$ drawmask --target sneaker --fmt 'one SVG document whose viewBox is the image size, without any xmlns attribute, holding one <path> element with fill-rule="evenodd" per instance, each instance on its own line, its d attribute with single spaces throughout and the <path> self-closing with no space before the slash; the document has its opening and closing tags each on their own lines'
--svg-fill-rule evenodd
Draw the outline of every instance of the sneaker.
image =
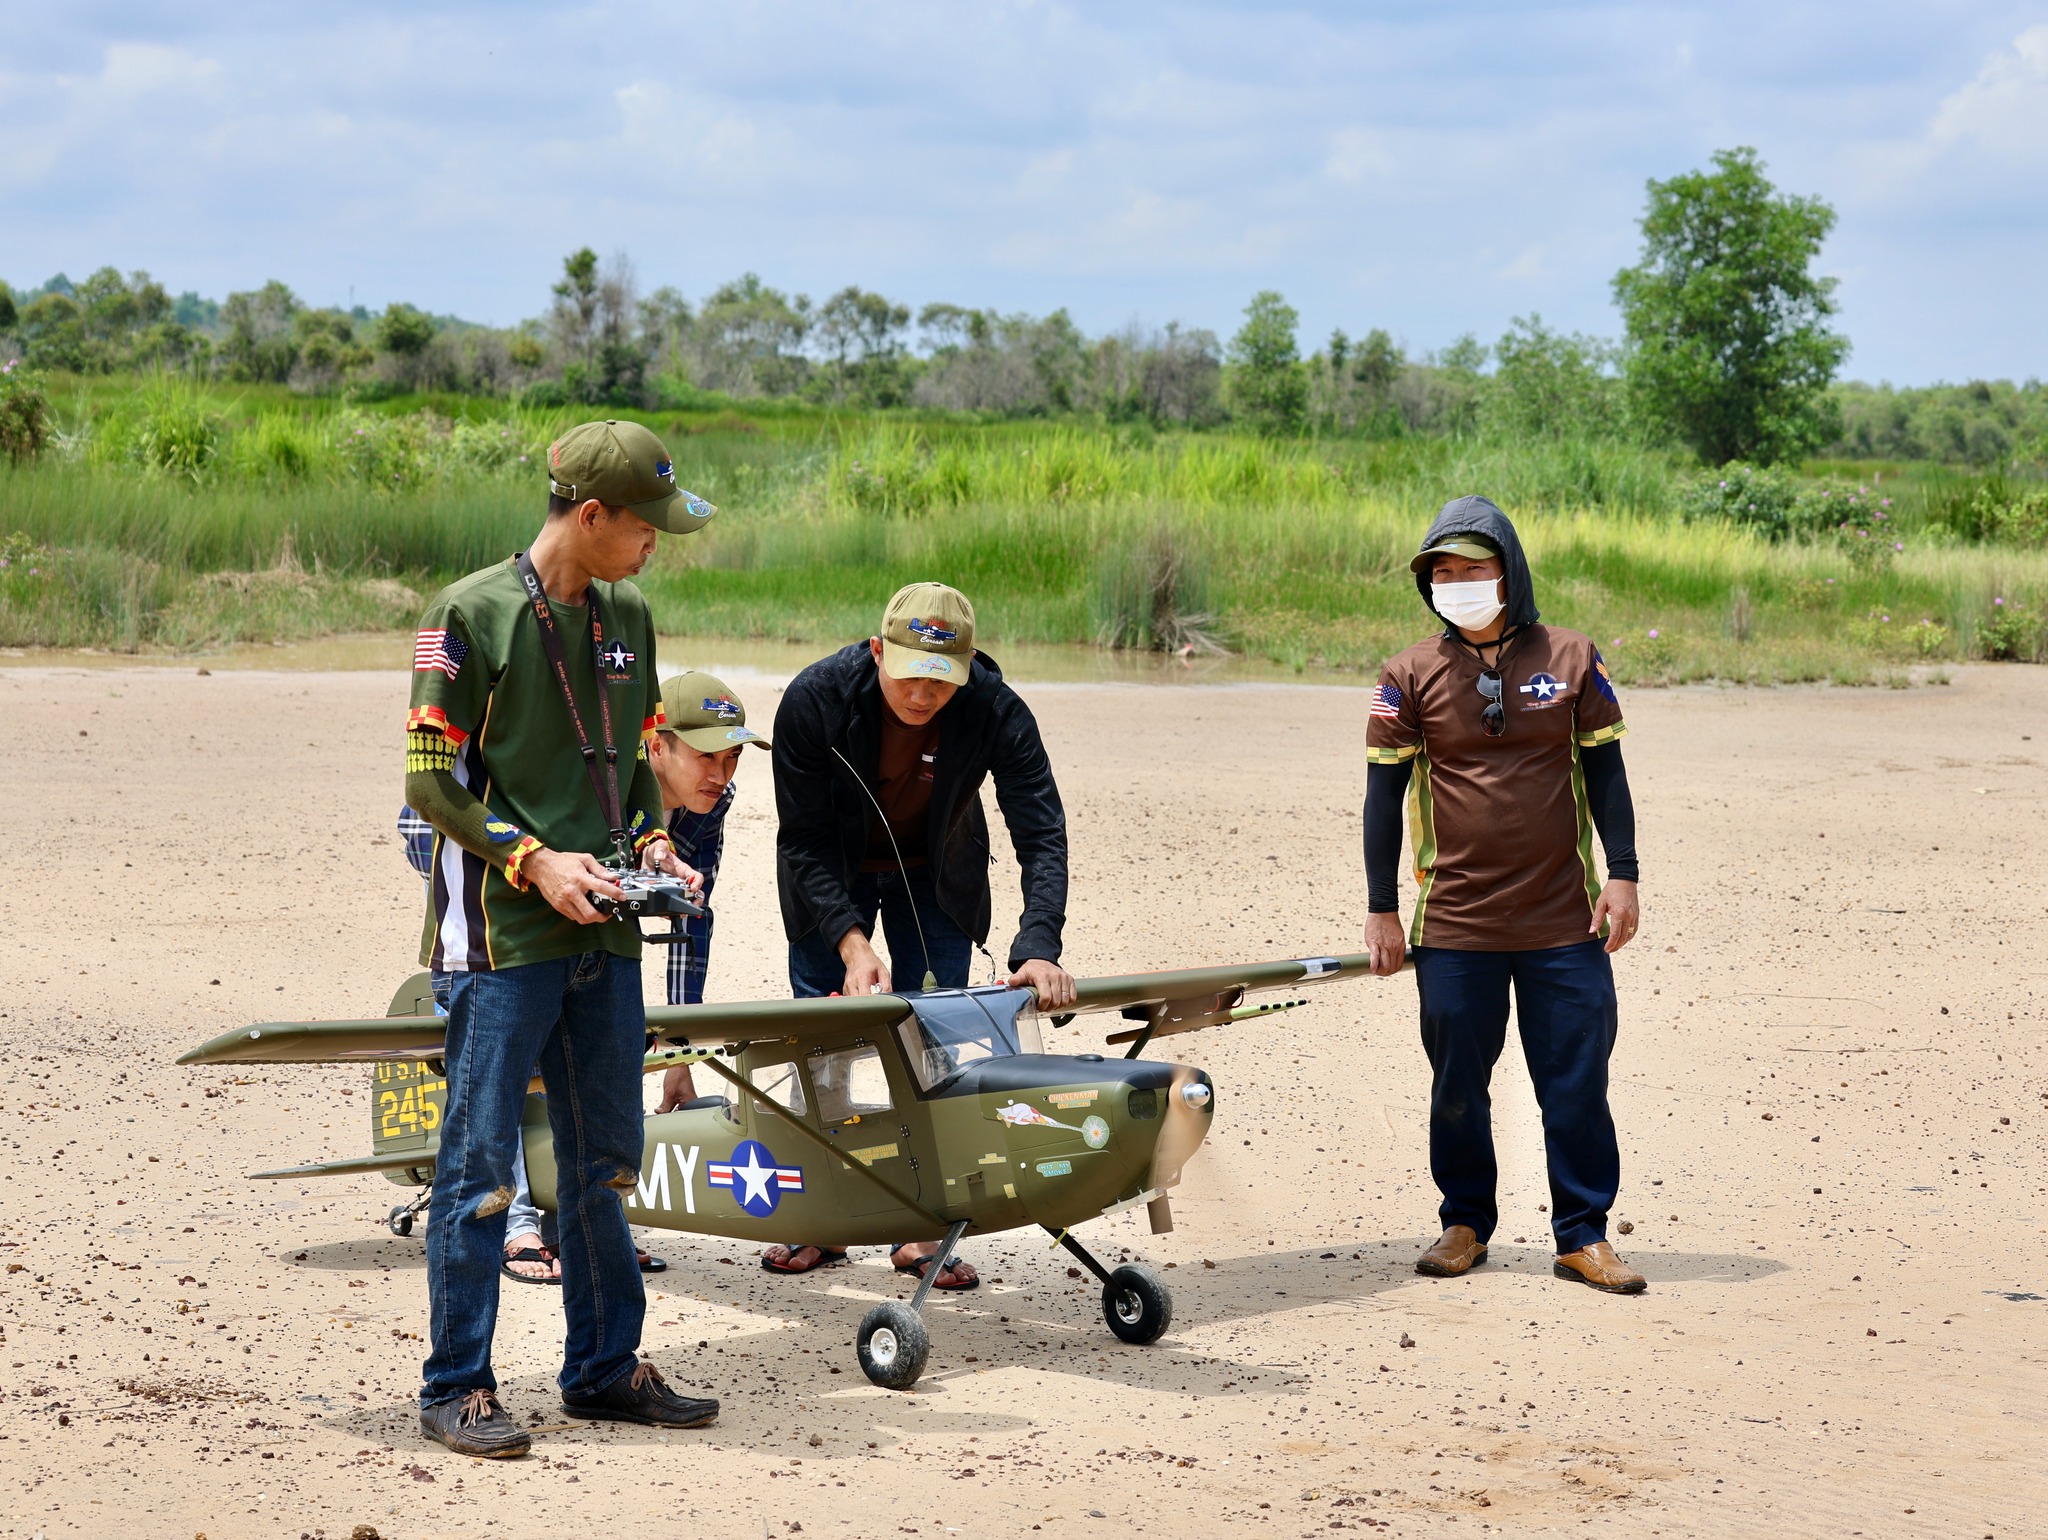
<svg viewBox="0 0 2048 1540">
<path fill-rule="evenodd" d="M 474 1389 L 459 1399 L 439 1403 L 421 1410 L 420 1421 L 422 1434 L 461 1454 L 484 1459 L 518 1458 L 530 1452 L 530 1436 L 513 1422 L 490 1390 Z"/>
<path fill-rule="evenodd" d="M 719 1401 L 680 1396 L 668 1389 L 662 1376 L 652 1363 L 642 1361 L 629 1376 L 620 1378 L 595 1395 L 561 1399 L 562 1410 L 569 1416 L 589 1420 L 616 1420 L 661 1427 L 694 1428 L 708 1425 L 719 1416 Z"/>
</svg>

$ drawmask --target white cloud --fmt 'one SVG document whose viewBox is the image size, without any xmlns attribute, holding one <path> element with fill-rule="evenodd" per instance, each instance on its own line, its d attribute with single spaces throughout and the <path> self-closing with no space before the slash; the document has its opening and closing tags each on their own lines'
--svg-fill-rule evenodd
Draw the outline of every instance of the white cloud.
<svg viewBox="0 0 2048 1540">
<path fill-rule="evenodd" d="M 1331 136 L 1329 152 L 1324 163 L 1325 174 L 1340 182 L 1357 182 L 1368 178 L 1388 175 L 1396 171 L 1397 163 L 1387 135 L 1372 128 L 1352 127 L 1339 130 Z"/>
<path fill-rule="evenodd" d="M 1112 7 L 1043 0 L 779 0 L 682 9 L 641 0 L 604 0 L 603 13 L 456 0 L 431 8 L 369 0 L 336 12 L 191 0 L 175 10 L 98 0 L 13 29 L 0 71 L 0 190 L 7 210 L 6 279 L 21 284 L 110 262 L 218 296 L 277 275 L 314 300 L 403 300 L 501 323 L 538 312 L 567 249 L 630 250 L 644 281 L 699 293 L 748 268 L 781 287 L 823 294 L 854 281 L 914 304 L 940 298 L 1042 312 L 1063 304 L 1088 328 L 1175 319 L 1228 332 L 1253 290 L 1277 287 L 1302 311 L 1305 336 L 1383 325 L 1427 349 L 1470 329 L 1488 337 L 1532 308 L 1567 330 L 1615 331 L 1607 280 L 1633 255 L 1644 180 L 1704 164 L 1715 147 L 1756 143 L 1782 186 L 1835 200 L 1843 222 L 1823 264 L 1839 272 L 1859 366 L 1901 377 L 2034 370 L 2025 265 L 2048 266 L 2048 206 L 2016 194 L 2012 171 L 2048 142 L 2048 33 L 2020 0 L 1984 0 L 1965 17 L 1897 0 L 1868 0 L 1855 26 L 1762 0 L 1687 11 L 1605 5 L 1367 8 L 1321 0 L 1138 0 Z M 1925 307 L 1890 302 L 1901 274 L 1934 272 L 1983 310 L 1929 323 Z M 2001 222 L 1998 252 L 1951 234 L 1971 220 Z"/>
<path fill-rule="evenodd" d="M 1929 127 L 1928 141 L 1941 150 L 1970 143 L 1996 154 L 2020 154 L 2032 159 L 2048 152 L 2048 25 L 2039 25 L 2022 32 L 2010 45 L 1987 58 L 1975 79 L 1942 102 Z"/>
</svg>

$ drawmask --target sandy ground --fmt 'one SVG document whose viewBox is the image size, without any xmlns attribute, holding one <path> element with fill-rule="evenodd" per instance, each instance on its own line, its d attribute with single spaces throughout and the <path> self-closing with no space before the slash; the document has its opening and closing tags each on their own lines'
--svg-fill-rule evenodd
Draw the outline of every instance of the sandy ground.
<svg viewBox="0 0 2048 1540">
<path fill-rule="evenodd" d="M 1420 1532 L 2003 1536 L 2048 1534 L 2040 1420 L 2048 1315 L 2042 1128 L 2048 1125 L 2047 669 L 1978 669 L 1918 691 L 1640 692 L 1627 700 L 1647 897 L 1644 936 L 1620 961 L 1624 1024 L 1613 1091 L 1625 1157 L 1621 1248 L 1652 1280 L 1646 1297 L 1618 1300 L 1550 1277 L 1539 1128 L 1514 1048 L 1498 1077 L 1504 1220 L 1491 1267 L 1456 1283 L 1417 1278 L 1411 1260 L 1435 1231 L 1411 979 L 1331 986 L 1308 1011 L 1179 1042 L 1221 1087 L 1215 1138 L 1191 1171 L 1174 1235 L 1154 1240 L 1133 1215 L 1096 1226 L 1104 1242 L 1174 1269 L 1176 1322 L 1152 1349 L 1119 1346 L 1060 1258 L 1023 1234 L 970 1243 L 991 1285 L 933 1308 L 934 1365 L 914 1396 L 876 1391 L 857 1375 L 850 1338 L 867 1301 L 909 1293 L 875 1255 L 801 1283 L 771 1280 L 731 1245 L 663 1234 L 646 1348 L 674 1380 L 724 1397 L 724 1420 L 698 1435 L 562 1427 L 553 1414 L 557 1297 L 507 1286 L 498 1364 L 514 1414 L 549 1413 L 530 1460 L 479 1466 L 421 1441 L 411 1407 L 426 1316 L 420 1239 L 394 1240 L 380 1222 L 401 1191 L 378 1178 L 252 1185 L 251 1168 L 368 1151 L 363 1071 L 318 1067 L 237 1074 L 172 1068 L 178 1050 L 247 1020 L 375 1013 L 412 965 L 419 893 L 392 832 L 404 674 L 0 669 L 0 1193 L 1 1535 L 322 1536 L 553 1535 L 594 1526 L 688 1536 Z M 1345 950 L 1357 937 L 1363 696 L 1337 688 L 1030 685 L 1067 797 L 1077 853 L 1068 961 L 1082 973 Z M 715 995 L 779 993 L 765 765 L 748 767 L 724 871 Z M 772 687 L 738 680 L 765 716 Z"/>
</svg>

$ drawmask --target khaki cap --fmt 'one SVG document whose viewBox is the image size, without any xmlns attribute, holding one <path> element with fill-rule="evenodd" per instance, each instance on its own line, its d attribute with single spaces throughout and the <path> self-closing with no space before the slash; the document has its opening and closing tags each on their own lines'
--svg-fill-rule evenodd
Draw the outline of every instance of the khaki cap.
<svg viewBox="0 0 2048 1540">
<path fill-rule="evenodd" d="M 882 666 L 891 677 L 902 679 L 925 678 L 958 685 L 967 683 L 974 654 L 974 610 L 966 597 L 951 587 L 935 582 L 920 582 L 900 588 L 885 610 L 881 638 L 883 645 Z"/>
<path fill-rule="evenodd" d="M 1476 535 L 1455 535 L 1423 550 L 1410 562 L 1411 572 L 1423 573 L 1439 555 L 1455 555 L 1474 560 L 1498 559 L 1502 553 L 1492 545 Z"/>
<path fill-rule="evenodd" d="M 657 529 L 674 534 L 688 534 L 704 526 L 718 511 L 713 505 L 677 487 L 670 452 L 650 430 L 632 421 L 609 420 L 580 424 L 552 443 L 548 452 L 551 492 L 577 502 L 594 498 L 609 507 L 624 508 Z"/>
<path fill-rule="evenodd" d="M 662 731 L 675 733 L 686 745 L 702 753 L 715 754 L 736 746 L 750 743 L 769 749 L 770 739 L 746 726 L 746 709 L 735 693 L 716 677 L 697 671 L 687 671 L 668 678 L 661 690 Z"/>
</svg>

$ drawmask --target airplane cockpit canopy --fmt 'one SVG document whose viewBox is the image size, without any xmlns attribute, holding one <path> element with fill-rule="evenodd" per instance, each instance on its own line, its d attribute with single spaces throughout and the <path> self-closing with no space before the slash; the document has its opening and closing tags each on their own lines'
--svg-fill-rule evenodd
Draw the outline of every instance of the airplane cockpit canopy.
<svg viewBox="0 0 2048 1540">
<path fill-rule="evenodd" d="M 1032 990 L 998 985 L 906 995 L 912 1014 L 897 1025 L 907 1059 L 921 1091 L 930 1092 L 975 1060 L 1043 1052 Z"/>
</svg>

